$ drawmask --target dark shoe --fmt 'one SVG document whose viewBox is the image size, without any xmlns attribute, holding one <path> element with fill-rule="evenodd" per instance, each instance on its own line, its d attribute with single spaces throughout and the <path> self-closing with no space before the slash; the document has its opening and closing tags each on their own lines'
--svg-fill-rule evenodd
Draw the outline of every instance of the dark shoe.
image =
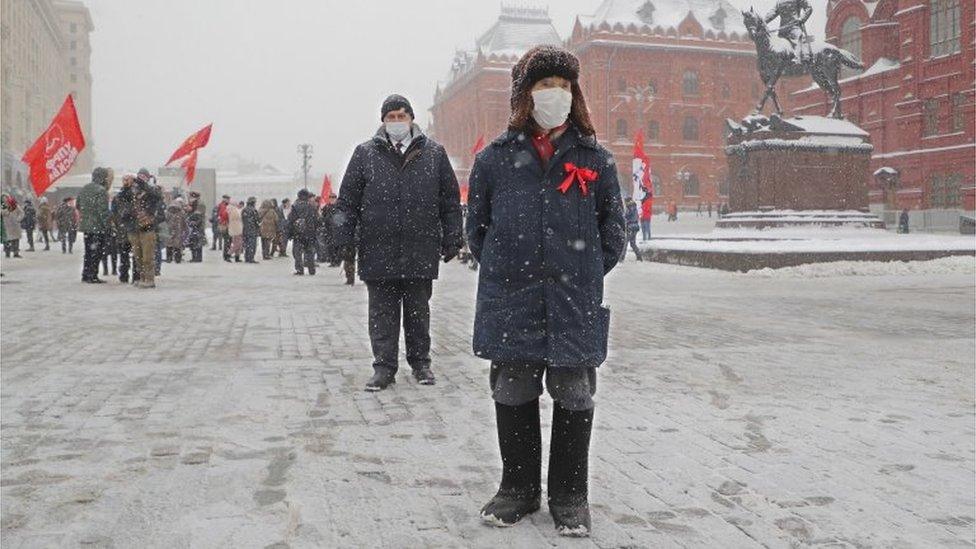
<svg viewBox="0 0 976 549">
<path fill-rule="evenodd" d="M 553 408 L 552 433 L 547 490 L 549 508 L 558 534 L 562 536 L 575 537 L 589 537 L 591 530 L 591 522 L 588 503 L 588 452 L 593 419 L 593 409 L 581 411 L 571 411 L 564 408 L 556 401 Z"/>
<path fill-rule="evenodd" d="M 314 269 L 309 269 L 309 275 L 311 276 L 315 276 L 316 272 L 316 270 Z"/>
<path fill-rule="evenodd" d="M 119 279 L 120 282 L 124 284 L 127 284 L 129 281 L 129 277 L 127 276 L 120 276 Z"/>
<path fill-rule="evenodd" d="M 372 377 L 367 383 L 365 387 L 365 392 L 376 392 L 381 391 L 396 383 L 395 377 L 395 373 L 380 371 L 376 371 Z"/>
<path fill-rule="evenodd" d="M 241 260 L 239 256 L 235 256 L 234 258 L 234 262 L 239 263 L 241 262 Z"/>
<path fill-rule="evenodd" d="M 226 262 L 232 262 L 232 261 L 229 257 L 225 257 L 224 260 Z"/>
<path fill-rule="evenodd" d="M 244 262 L 247 263 L 252 264 L 256 264 L 259 262 L 255 260 L 248 260 Z"/>
<path fill-rule="evenodd" d="M 496 415 L 496 425 L 503 470 L 500 487 L 496 494 L 481 510 L 481 518 L 485 523 L 497 526 L 511 526 L 529 514 L 538 509 L 541 490 L 541 432 L 539 416 L 539 400 L 535 399 L 527 403 L 517 406 L 511 406 L 495 403 Z"/>
<path fill-rule="evenodd" d="M 90 282 L 96 284 L 102 284 L 106 283 L 106 281 L 96 277 L 96 278 L 91 279 Z"/>
<path fill-rule="evenodd" d="M 531 490 L 523 491 L 500 489 L 496 495 L 480 510 L 480 515 L 483 522 L 490 525 L 500 527 L 511 527 L 525 517 L 540 509 L 540 492 Z"/>
<path fill-rule="evenodd" d="M 419 384 L 424 385 L 435 385 L 436 381 L 434 375 L 429 367 L 418 369 L 413 370 L 413 376 Z"/>
<path fill-rule="evenodd" d="M 295 271 L 293 274 L 296 276 L 303 276 L 304 274 L 304 272 L 302 271 Z"/>
</svg>

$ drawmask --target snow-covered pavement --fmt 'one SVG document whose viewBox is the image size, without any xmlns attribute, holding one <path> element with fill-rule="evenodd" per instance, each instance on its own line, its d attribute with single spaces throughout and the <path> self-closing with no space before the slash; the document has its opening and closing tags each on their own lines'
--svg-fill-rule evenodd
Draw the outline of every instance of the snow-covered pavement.
<svg viewBox="0 0 976 549">
<path fill-rule="evenodd" d="M 486 364 L 470 355 L 475 275 L 458 264 L 447 265 L 435 287 L 432 325 L 436 387 L 420 387 L 402 371 L 394 389 L 373 395 L 361 390 L 370 373 L 364 286 L 344 287 L 335 269 L 313 277 L 292 277 L 290 258 L 254 265 L 228 265 L 208 250 L 205 265 L 165 265 L 157 290 L 78 283 L 81 257 L 49 252 L 3 262 L 0 392 L 2 547 L 39 547 L 629 547 L 973 547 L 974 541 L 974 339 L 976 299 L 973 258 L 942 260 L 931 269 L 849 266 L 831 272 L 798 268 L 780 273 L 739 274 L 628 261 L 608 278 L 608 301 L 612 309 L 611 357 L 600 373 L 591 467 L 592 539 L 572 542 L 556 538 L 545 509 L 512 529 L 482 527 L 476 512 L 497 487 L 499 468 Z"/>
</svg>

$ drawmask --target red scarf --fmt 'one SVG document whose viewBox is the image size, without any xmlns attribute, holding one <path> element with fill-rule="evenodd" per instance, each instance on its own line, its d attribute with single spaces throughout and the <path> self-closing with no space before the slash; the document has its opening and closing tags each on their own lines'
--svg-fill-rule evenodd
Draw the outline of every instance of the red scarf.
<svg viewBox="0 0 976 549">
<path fill-rule="evenodd" d="M 555 153 L 555 146 L 552 142 L 550 136 L 554 134 L 563 132 L 567 127 L 569 123 L 564 124 L 547 132 L 543 131 L 533 136 L 532 143 L 542 162 L 544 168 Z"/>
</svg>

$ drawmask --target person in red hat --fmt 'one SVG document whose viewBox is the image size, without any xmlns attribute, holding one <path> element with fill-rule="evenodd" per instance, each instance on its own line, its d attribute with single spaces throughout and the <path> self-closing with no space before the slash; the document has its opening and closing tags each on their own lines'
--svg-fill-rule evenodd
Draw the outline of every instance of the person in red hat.
<svg viewBox="0 0 976 549">
<path fill-rule="evenodd" d="M 541 439 L 539 400 L 545 386 L 554 402 L 547 488 L 548 507 L 559 535 L 588 537 L 591 527 L 588 499 L 588 450 L 593 421 L 596 370 L 607 357 L 609 310 L 602 306 L 604 277 L 621 257 L 626 237 L 617 169 L 610 152 L 598 144 L 579 83 L 579 61 L 568 50 L 542 45 L 527 52 L 513 68 L 510 128 L 477 155 L 470 177 L 466 231 L 471 252 L 480 264 L 473 344 L 475 354 L 491 361 L 489 380 L 496 411 L 496 421 L 503 471 L 499 491 L 481 510 L 482 519 L 492 525 L 510 526 L 541 507 Z"/>
</svg>

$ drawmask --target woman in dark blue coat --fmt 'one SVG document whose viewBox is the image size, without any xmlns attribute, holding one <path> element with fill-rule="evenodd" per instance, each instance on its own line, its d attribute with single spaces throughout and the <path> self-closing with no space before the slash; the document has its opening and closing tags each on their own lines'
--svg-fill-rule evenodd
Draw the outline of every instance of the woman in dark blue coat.
<svg viewBox="0 0 976 549">
<path fill-rule="evenodd" d="M 512 70 L 512 112 L 508 130 L 477 156 L 470 179 L 467 232 L 470 249 L 481 265 L 473 341 L 475 354 L 492 361 L 490 378 L 503 466 L 502 487 L 482 511 L 482 518 L 491 524 L 509 526 L 541 506 L 541 437 L 538 400 L 545 384 L 555 403 L 546 496 L 558 532 L 564 535 L 589 535 L 590 523 L 587 496 L 588 448 L 593 416 L 596 370 L 607 356 L 609 312 L 603 305 L 603 278 L 619 260 L 626 239 L 620 191 L 613 156 L 597 143 L 578 82 L 579 62 L 572 54 L 558 47 L 541 46 L 528 51 Z"/>
</svg>

